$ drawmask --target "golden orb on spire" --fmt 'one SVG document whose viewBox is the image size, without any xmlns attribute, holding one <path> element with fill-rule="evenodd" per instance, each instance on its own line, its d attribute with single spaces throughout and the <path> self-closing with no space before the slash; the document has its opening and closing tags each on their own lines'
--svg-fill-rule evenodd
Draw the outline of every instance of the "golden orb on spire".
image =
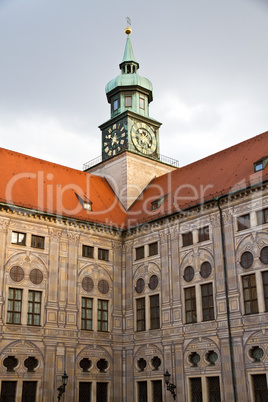
<svg viewBox="0 0 268 402">
<path fill-rule="evenodd" d="M 130 26 L 129 26 L 125 28 L 125 32 L 127 35 L 131 34 L 132 30 Z"/>
</svg>

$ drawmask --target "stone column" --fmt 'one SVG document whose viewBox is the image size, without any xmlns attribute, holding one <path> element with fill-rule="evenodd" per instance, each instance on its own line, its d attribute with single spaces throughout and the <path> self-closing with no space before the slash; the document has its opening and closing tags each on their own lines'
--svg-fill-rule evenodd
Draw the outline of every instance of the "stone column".
<svg viewBox="0 0 268 402">
<path fill-rule="evenodd" d="M 58 396 L 57 389 L 57 385 L 55 379 L 55 371 L 56 349 L 56 343 L 52 344 L 51 343 L 45 345 L 45 349 L 44 358 L 45 359 L 44 366 L 44 371 L 43 394 L 43 402 L 50 402 L 56 400 L 57 394 Z"/>
<path fill-rule="evenodd" d="M 78 260 L 78 249 L 80 236 L 79 233 L 73 232 L 68 232 L 67 234 L 69 242 L 68 253 L 67 278 L 67 291 L 66 322 L 66 327 L 76 329 L 77 327 L 77 282 Z"/>
</svg>

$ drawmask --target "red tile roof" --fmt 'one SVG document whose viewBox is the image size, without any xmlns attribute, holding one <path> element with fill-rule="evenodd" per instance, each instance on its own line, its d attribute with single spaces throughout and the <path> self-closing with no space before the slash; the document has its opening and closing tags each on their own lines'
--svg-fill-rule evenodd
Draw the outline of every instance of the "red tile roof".
<svg viewBox="0 0 268 402">
<path fill-rule="evenodd" d="M 268 179 L 268 164 L 264 170 L 254 173 L 254 163 L 264 155 L 268 155 L 268 131 L 257 136 L 231 147 L 188 165 L 154 179 L 153 181 L 134 204 L 129 212 L 128 219 L 135 217 L 137 224 L 162 217 L 167 215 L 213 199 L 222 195 L 231 193 L 244 188 L 251 184 L 261 182 Z M 167 193 L 167 196 L 159 208 L 153 211 L 151 209 L 151 203 Z"/>
<path fill-rule="evenodd" d="M 126 212 L 105 179 L 91 174 L 59 165 L 4 149 L 0 148 L 0 158 L 1 162 L 0 173 L 0 202 L 56 215 L 78 219 L 98 224 L 98 223 L 121 227 L 124 223 L 126 218 Z M 88 198 L 92 203 L 92 211 L 86 211 L 81 204 L 77 195 L 84 200 Z"/>
<path fill-rule="evenodd" d="M 0 148 L 1 167 L 0 196 L 0 202 L 25 208 L 65 217 L 77 219 L 88 222 L 123 228 L 159 218 L 238 190 L 248 186 L 268 179 L 268 164 L 264 170 L 254 173 L 254 163 L 268 153 L 268 131 L 241 143 L 169 173 L 154 179 L 128 211 L 126 212 L 105 179 L 94 175 Z M 164 195 L 167 195 L 160 207 L 152 212 L 151 203 Z M 88 199 L 92 202 L 92 211 L 88 211 L 83 208 L 82 201 Z"/>
</svg>

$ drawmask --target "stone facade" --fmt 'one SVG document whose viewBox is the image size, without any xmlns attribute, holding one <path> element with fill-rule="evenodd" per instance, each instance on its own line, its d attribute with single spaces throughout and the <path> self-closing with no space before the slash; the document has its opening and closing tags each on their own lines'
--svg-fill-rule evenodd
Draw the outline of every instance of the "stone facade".
<svg viewBox="0 0 268 402">
<path fill-rule="evenodd" d="M 267 296 L 263 274 L 268 271 L 267 261 L 260 259 L 261 251 L 268 246 L 268 223 L 258 224 L 256 212 L 268 208 L 268 190 L 264 186 L 254 191 L 240 194 L 221 203 L 226 256 L 227 294 L 226 289 L 219 208 L 215 202 L 198 209 L 191 209 L 186 215 L 181 214 L 122 233 L 106 228 L 92 228 L 45 218 L 40 215 L 2 209 L 0 218 L 1 302 L 1 362 L 0 366 L 2 393 L 7 381 L 16 381 L 16 401 L 20 401 L 26 382 L 36 382 L 36 401 L 54 401 L 65 368 L 69 377 L 64 401 L 92 400 L 102 401 L 100 392 L 107 392 L 107 401 L 141 402 L 141 393 L 147 383 L 148 401 L 172 401 L 172 396 L 164 384 L 164 372 L 168 369 L 171 375 L 171 382 L 176 384 L 177 401 L 194 401 L 193 392 L 202 389 L 203 401 L 211 401 L 214 381 L 219 385 L 221 401 L 234 401 L 234 388 L 236 392 L 236 401 L 258 401 L 253 381 L 268 372 Z M 256 311 L 246 311 L 247 294 L 243 280 L 247 276 L 253 277 L 257 286 L 251 285 L 251 300 L 256 299 Z M 83 300 L 89 300 L 92 320 L 87 321 L 91 328 L 83 329 Z M 239 231 L 237 217 L 250 214 L 250 226 Z M 31 301 L 34 295 L 40 295 L 40 302 L 36 298 L 36 322 L 31 322 Z M 248 269 L 241 266 L 242 254 L 250 252 L 253 260 Z M 81 383 L 87 383 L 92 399 L 82 399 Z M 189 288 L 195 294 L 196 308 L 191 298 L 189 309 L 186 295 Z M 205 306 L 206 297 L 204 285 L 210 285 L 211 295 L 209 305 Z M 185 245 L 183 236 L 192 232 L 192 244 Z M 45 240 L 39 248 L 33 240 L 37 236 Z M 201 265 L 208 262 L 211 268 L 202 273 Z M 227 299 L 229 307 L 230 335 L 228 331 Z M 86 257 L 83 246 L 92 247 Z M 12 296 L 13 289 L 20 290 L 20 295 Z M 210 315 L 204 320 L 206 306 Z M 207 228 L 203 238 L 201 228 Z M 108 308 L 108 320 L 104 317 Z M 15 318 L 15 312 L 19 313 L 19 318 Z"/>
</svg>

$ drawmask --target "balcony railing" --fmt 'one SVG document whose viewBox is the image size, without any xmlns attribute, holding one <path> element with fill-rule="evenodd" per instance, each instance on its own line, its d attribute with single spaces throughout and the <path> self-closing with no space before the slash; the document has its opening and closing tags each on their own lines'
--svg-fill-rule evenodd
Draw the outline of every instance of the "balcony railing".
<svg viewBox="0 0 268 402">
<path fill-rule="evenodd" d="M 162 155 L 159 154 L 158 157 L 158 161 L 174 167 L 179 167 L 179 161 L 169 157 Z M 84 164 L 83 165 L 83 171 L 85 171 L 98 164 L 102 162 L 102 156 L 99 156 L 91 160 Z M 156 159 L 148 157 L 151 159 L 153 160 L 157 160 Z M 145 156 L 147 157 L 149 156 Z"/>
</svg>

